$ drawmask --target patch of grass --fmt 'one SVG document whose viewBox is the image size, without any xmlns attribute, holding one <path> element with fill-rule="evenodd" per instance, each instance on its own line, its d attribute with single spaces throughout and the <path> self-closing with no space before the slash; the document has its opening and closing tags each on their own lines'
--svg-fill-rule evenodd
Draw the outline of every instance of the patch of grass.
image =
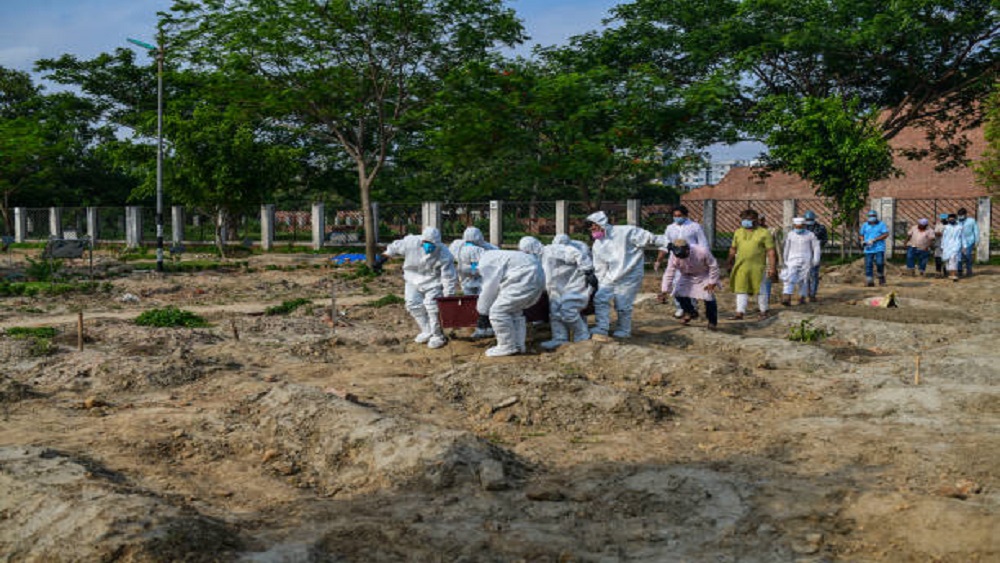
<svg viewBox="0 0 1000 563">
<path fill-rule="evenodd" d="M 56 336 L 57 332 L 55 328 L 51 327 L 10 327 L 4 330 L 6 335 L 16 339 L 37 338 L 52 338 Z"/>
<path fill-rule="evenodd" d="M 41 259 L 37 261 L 28 256 L 26 258 L 28 264 L 25 270 L 25 275 L 29 278 L 37 281 L 44 282 L 53 280 L 59 273 L 63 266 L 63 260 L 47 260 Z"/>
<path fill-rule="evenodd" d="M 804 319 L 797 325 L 793 325 L 789 327 L 787 339 L 794 342 L 817 342 L 832 335 L 834 332 L 823 327 L 813 325 L 812 318 Z"/>
<path fill-rule="evenodd" d="M 380 308 L 391 305 L 397 304 L 401 304 L 405 303 L 405 299 L 394 294 L 388 294 L 370 303 L 369 306 L 375 308 Z"/>
<path fill-rule="evenodd" d="M 142 326 L 165 327 L 184 327 L 191 328 L 206 327 L 210 325 L 205 319 L 192 312 L 176 308 L 177 307 L 169 306 L 165 308 L 153 309 L 144 312 L 135 319 L 136 324 Z"/>
<path fill-rule="evenodd" d="M 378 277 L 380 275 L 373 270 L 365 263 L 361 263 L 354 266 L 351 272 L 346 275 L 344 279 L 370 280 Z"/>
<path fill-rule="evenodd" d="M 92 282 L 65 283 L 53 283 L 45 281 L 21 282 L 0 281 L 0 297 L 11 296 L 20 296 L 33 297 L 39 295 L 59 295 L 75 293 L 83 293 L 88 294 L 100 291 L 107 293 L 113 289 L 113 284 Z"/>
<path fill-rule="evenodd" d="M 265 310 L 265 315 L 271 316 L 280 315 L 286 315 L 305 305 L 312 305 L 312 300 L 305 298 L 297 298 L 295 299 L 283 301 L 280 305 L 269 307 Z"/>
</svg>

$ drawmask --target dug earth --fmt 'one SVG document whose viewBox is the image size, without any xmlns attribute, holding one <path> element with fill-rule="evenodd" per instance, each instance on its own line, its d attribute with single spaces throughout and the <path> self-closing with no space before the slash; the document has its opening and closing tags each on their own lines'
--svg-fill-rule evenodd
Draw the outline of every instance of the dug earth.
<svg viewBox="0 0 1000 563">
<path fill-rule="evenodd" d="M 1000 561 L 1000 290 L 1000 267 L 981 267 L 976 277 L 959 282 L 903 277 L 889 269 L 889 288 L 861 288 L 858 263 L 827 271 L 819 303 L 777 309 L 767 321 L 723 322 L 714 333 L 698 320 L 685 327 L 672 318 L 673 308 L 651 298 L 659 282 L 650 272 L 636 311 L 634 336 L 627 341 L 578 343 L 544 354 L 536 345 L 549 337 L 546 326 L 530 327 L 528 355 L 485 359 L 490 340 L 472 342 L 462 328 L 438 351 L 412 342 L 414 327 L 403 306 L 383 296 L 403 294 L 399 271 L 390 266 L 382 278 L 360 279 L 333 268 L 306 268 L 119 277 L 105 294 L 0 298 L 0 327 L 54 326 L 58 334 L 45 346 L 4 335 L 0 346 L 0 561 L 901 561 Z M 151 328 L 133 323 L 140 312 L 170 304 L 208 319 L 207 328 Z M 812 342 L 790 341 L 789 329 L 807 324 L 831 334 Z M 313 301 L 286 315 L 264 315 L 266 308 L 297 297 Z M 898 309 L 871 306 L 889 290 L 897 292 Z M 78 351 L 76 310 L 84 309 L 84 347 Z M 733 309 L 733 295 L 719 294 L 722 318 Z M 336 297 L 336 322 L 328 318 L 331 295 Z"/>
</svg>

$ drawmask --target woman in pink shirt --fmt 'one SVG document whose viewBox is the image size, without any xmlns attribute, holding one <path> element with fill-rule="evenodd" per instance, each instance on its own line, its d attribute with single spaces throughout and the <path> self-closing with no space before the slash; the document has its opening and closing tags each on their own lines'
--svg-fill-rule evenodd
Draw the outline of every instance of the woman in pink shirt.
<svg viewBox="0 0 1000 563">
<path fill-rule="evenodd" d="M 671 294 L 676 298 L 684 311 L 681 322 L 687 324 L 698 316 L 695 299 L 704 300 L 709 329 L 715 330 L 718 319 L 718 309 L 714 294 L 718 286 L 720 277 L 717 261 L 706 246 L 690 246 L 685 239 L 677 239 L 671 243 L 668 264 L 663 276 L 661 286 L 660 301 L 665 303 Z"/>
</svg>

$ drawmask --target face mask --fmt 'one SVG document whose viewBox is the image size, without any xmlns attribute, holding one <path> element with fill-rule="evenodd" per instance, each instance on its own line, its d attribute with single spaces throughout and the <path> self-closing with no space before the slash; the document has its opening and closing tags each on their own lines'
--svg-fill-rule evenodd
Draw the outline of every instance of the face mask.
<svg viewBox="0 0 1000 563">
<path fill-rule="evenodd" d="M 815 223 L 815 221 L 811 220 L 806 220 L 805 223 L 808 226 L 813 226 Z"/>
<path fill-rule="evenodd" d="M 464 246 L 476 246 L 476 244 L 472 242 L 466 241 L 464 244 Z"/>
<path fill-rule="evenodd" d="M 470 269 L 474 272 L 476 272 L 478 268 L 478 262 L 470 262 Z"/>
<path fill-rule="evenodd" d="M 425 254 L 429 254 L 433 252 L 434 251 L 436 246 L 434 243 L 430 242 L 423 242 L 422 247 L 425 253 Z"/>
<path fill-rule="evenodd" d="M 745 219 L 741 221 L 741 226 L 744 228 L 749 229 L 753 228 L 754 224 L 755 223 L 751 220 Z"/>
<path fill-rule="evenodd" d="M 794 228 L 795 232 L 800 235 L 805 234 L 806 230 L 805 228 Z"/>
<path fill-rule="evenodd" d="M 686 219 L 683 217 L 674 217 L 673 220 L 674 223 L 680 225 L 685 223 Z"/>
<path fill-rule="evenodd" d="M 874 217 L 869 217 L 868 219 L 868 223 L 872 224 L 876 224 L 878 221 L 878 219 Z"/>
<path fill-rule="evenodd" d="M 603 231 L 593 231 L 592 230 L 591 235 L 594 240 L 600 240 L 604 238 L 605 234 Z"/>
<path fill-rule="evenodd" d="M 957 222 L 955 219 L 949 219 L 948 222 L 950 225 L 954 225 L 958 223 Z"/>
<path fill-rule="evenodd" d="M 959 217 L 958 215 L 958 220 L 961 221 L 965 221 L 966 217 L 967 216 L 961 215 Z"/>
<path fill-rule="evenodd" d="M 675 247 L 670 250 L 677 258 L 682 259 L 687 258 L 690 254 L 690 248 L 686 246 L 682 247 Z"/>
</svg>

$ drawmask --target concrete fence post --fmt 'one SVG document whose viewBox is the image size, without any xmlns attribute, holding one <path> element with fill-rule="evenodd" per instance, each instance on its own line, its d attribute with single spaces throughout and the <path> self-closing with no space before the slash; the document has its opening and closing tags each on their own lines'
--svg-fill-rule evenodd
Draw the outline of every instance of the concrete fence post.
<svg viewBox="0 0 1000 563">
<path fill-rule="evenodd" d="M 784 199 L 783 204 L 782 224 L 781 226 L 786 233 L 791 229 L 792 221 L 797 215 L 797 199 Z"/>
<path fill-rule="evenodd" d="M 991 224 L 991 197 L 979 197 L 977 204 L 977 221 L 980 235 L 976 251 L 976 261 L 983 263 L 988 262 L 990 258 Z"/>
<path fill-rule="evenodd" d="M 14 207 L 14 230 L 15 242 L 20 243 L 24 243 L 27 235 L 27 210 L 23 207 Z"/>
<path fill-rule="evenodd" d="M 422 222 L 423 228 L 430 227 L 441 229 L 441 202 L 423 202 L 422 207 Z"/>
<path fill-rule="evenodd" d="M 886 259 L 890 259 L 894 255 L 897 244 L 896 239 L 897 236 L 895 227 L 896 211 L 896 198 L 884 197 L 878 203 L 879 218 L 888 228 L 890 235 L 886 242 Z"/>
<path fill-rule="evenodd" d="M 171 241 L 173 245 L 179 245 L 183 243 L 185 236 L 185 215 L 183 206 L 175 205 L 171 207 Z"/>
<path fill-rule="evenodd" d="M 641 201 L 638 199 L 628 199 L 626 202 L 626 221 L 628 225 L 637 226 L 641 224 Z"/>
<path fill-rule="evenodd" d="M 555 203 L 555 234 L 569 234 L 569 202 L 566 200 L 557 200 Z"/>
<path fill-rule="evenodd" d="M 313 203 L 311 216 L 312 236 L 312 246 L 314 250 L 321 250 L 324 242 L 325 228 L 325 207 L 323 203 Z"/>
<path fill-rule="evenodd" d="M 275 232 L 275 204 L 265 204 L 261 206 L 260 214 L 261 212 L 261 248 L 265 251 L 270 251 L 273 249 Z"/>
<path fill-rule="evenodd" d="M 58 207 L 49 207 L 49 230 L 50 238 L 63 239 L 62 220 L 62 209 Z"/>
<path fill-rule="evenodd" d="M 87 235 L 90 239 L 92 246 L 98 242 L 100 233 L 99 224 L 99 212 L 97 207 L 87 207 L 85 212 L 86 216 L 86 226 Z"/>
<path fill-rule="evenodd" d="M 708 245 L 710 249 L 714 249 L 716 242 L 716 201 L 711 199 L 703 200 L 703 206 L 702 227 L 707 239 Z"/>
<path fill-rule="evenodd" d="M 137 248 L 142 245 L 142 218 L 141 207 L 137 206 L 126 206 L 126 246 L 129 248 Z"/>
<path fill-rule="evenodd" d="M 490 243 L 498 247 L 502 246 L 503 238 L 503 202 L 496 200 L 490 200 L 489 215 L 490 222 L 489 231 L 489 237 Z"/>
</svg>

